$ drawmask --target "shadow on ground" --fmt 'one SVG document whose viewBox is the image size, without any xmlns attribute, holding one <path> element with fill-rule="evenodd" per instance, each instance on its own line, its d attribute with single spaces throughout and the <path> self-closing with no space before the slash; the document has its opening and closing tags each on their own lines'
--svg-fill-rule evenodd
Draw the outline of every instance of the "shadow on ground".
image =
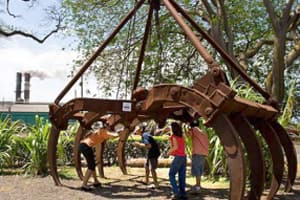
<svg viewBox="0 0 300 200">
<path fill-rule="evenodd" d="M 109 199 L 163 199 L 167 199 L 171 198 L 171 190 L 168 179 L 160 179 L 160 187 L 157 189 L 153 189 L 149 188 L 141 183 L 142 176 L 127 175 L 127 179 L 109 179 L 110 182 L 102 184 L 102 187 L 98 188 L 93 188 L 93 190 L 88 192 L 96 196 L 103 197 Z M 222 200 L 229 199 L 229 189 L 202 188 L 201 193 L 197 195 L 192 194 L 188 192 L 189 199 L 192 200 L 196 199 L 211 200 Z M 300 180 L 296 180 L 293 191 L 286 193 L 280 190 L 275 197 L 274 200 L 300 200 Z M 80 187 L 76 187 L 64 186 L 73 190 L 80 190 Z M 266 197 L 268 191 L 265 191 L 262 200 Z M 187 185 L 187 189 L 191 187 L 190 185 Z"/>
<path fill-rule="evenodd" d="M 160 187 L 155 189 L 151 188 L 148 188 L 148 186 L 141 183 L 142 176 L 127 175 L 129 178 L 125 180 L 123 179 L 109 179 L 110 183 L 102 183 L 102 186 L 99 188 L 93 188 L 93 190 L 88 192 L 94 194 L 92 195 L 104 197 L 110 199 L 150 199 L 148 198 L 155 199 L 167 199 L 171 198 L 171 189 L 169 185 L 169 180 L 160 178 L 159 185 L 160 183 Z M 203 188 L 200 194 L 190 194 L 188 190 L 189 199 L 228 199 L 228 189 L 211 189 Z M 75 187 L 64 185 L 68 188 L 74 190 L 80 190 L 80 187 Z M 187 185 L 187 189 L 191 187 L 190 185 Z"/>
</svg>

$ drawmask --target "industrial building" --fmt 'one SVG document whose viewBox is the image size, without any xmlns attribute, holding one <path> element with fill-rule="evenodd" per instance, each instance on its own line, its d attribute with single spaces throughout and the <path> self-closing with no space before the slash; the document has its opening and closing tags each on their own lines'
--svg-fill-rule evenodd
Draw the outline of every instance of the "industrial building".
<svg viewBox="0 0 300 200">
<path fill-rule="evenodd" d="M 5 119 L 8 115 L 14 121 L 19 120 L 29 124 L 34 124 L 34 120 L 36 115 L 41 116 L 39 117 L 44 117 L 44 119 L 48 119 L 48 115 L 49 109 L 48 107 L 49 103 L 31 103 L 30 100 L 30 81 L 31 75 L 32 74 L 24 72 L 26 73 L 17 72 L 16 77 L 16 97 L 15 102 L 11 102 L 4 101 L 0 103 L 0 115 L 1 119 Z M 22 90 L 22 78 L 24 75 L 24 90 Z M 24 98 L 22 98 L 22 94 L 24 94 Z"/>
</svg>

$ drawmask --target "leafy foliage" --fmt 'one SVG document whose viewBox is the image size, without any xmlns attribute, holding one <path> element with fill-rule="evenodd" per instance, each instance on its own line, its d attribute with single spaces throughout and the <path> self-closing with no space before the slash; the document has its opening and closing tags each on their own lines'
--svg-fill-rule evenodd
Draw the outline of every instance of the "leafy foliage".
<svg viewBox="0 0 300 200">
<path fill-rule="evenodd" d="M 294 97 L 295 89 L 295 80 L 291 85 L 289 92 L 289 94 L 281 116 L 279 119 L 280 124 L 284 127 L 287 127 L 288 125 L 291 121 L 294 108 L 295 104 L 295 95 Z"/>
<path fill-rule="evenodd" d="M 183 79 L 189 77 L 192 81 L 208 68 L 201 65 L 202 59 L 200 58 L 177 25 L 174 26 L 174 21 L 166 11 L 165 7 L 162 7 L 159 13 L 159 26 L 154 19 L 151 28 L 153 31 L 149 38 L 143 68 L 140 79 L 140 85 L 147 87 L 159 82 L 180 83 Z M 143 6 L 134 17 L 122 30 L 93 65 L 91 69 L 99 79 L 99 88 L 102 88 L 106 95 L 118 95 L 122 97 L 127 97 L 132 87 L 136 65 L 141 45 L 147 12 L 147 6 Z M 135 1 L 120 1 L 112 3 L 115 6 L 110 6 L 111 4 L 104 1 L 84 3 L 81 1 L 65 1 L 65 5 L 69 18 L 68 24 L 75 30 L 82 42 L 78 47 L 83 57 L 76 63 L 80 65 L 99 43 L 105 39 L 107 35 L 119 22 L 120 18 L 122 18 L 129 9 L 133 7 Z M 87 7 L 92 7 L 93 9 L 86 10 Z"/>
<path fill-rule="evenodd" d="M 12 166 L 14 157 L 16 156 L 16 150 L 14 144 L 13 135 L 21 131 L 23 127 L 19 121 L 11 121 L 10 117 L 8 116 L 5 118 L 3 120 L 1 116 L 0 119 L 0 172 L 5 167 Z"/>
<path fill-rule="evenodd" d="M 275 74 L 273 57 L 274 51 L 273 43 L 274 33 L 264 2 L 256 0 L 252 1 L 227 1 L 216 5 L 212 2 L 179 0 L 177 1 L 196 21 L 204 29 L 234 58 L 241 64 L 248 74 L 263 87 L 264 83 L 269 90 L 272 79 L 265 78 Z M 181 29 L 167 11 L 162 5 L 158 15 L 159 22 L 154 18 L 151 28 L 151 32 L 146 49 L 146 53 L 140 77 L 139 86 L 149 87 L 157 83 L 175 83 L 189 85 L 197 78 L 203 75 L 207 70 L 207 65 L 184 35 Z M 133 82 L 144 29 L 148 6 L 143 5 L 133 18 L 114 39 L 93 65 L 88 73 L 94 73 L 98 80 L 99 95 L 121 98 L 129 98 Z M 134 5 L 136 1 L 131 0 L 127 1 L 103 1 L 64 0 L 63 3 L 66 16 L 66 26 L 77 35 L 80 41 L 77 49 L 81 55 L 76 61 L 73 72 L 89 57 L 100 42 L 105 40 L 108 35 L 125 15 Z M 299 76 L 299 60 L 291 59 L 286 66 L 284 78 L 287 86 L 294 79 Z M 231 75 L 231 68 L 215 51 L 207 42 L 201 41 L 204 45 L 222 67 Z M 290 39 L 286 41 L 286 54 L 291 53 L 298 48 L 294 38 L 299 38 L 299 34 L 288 32 Z M 287 1 L 269 2 L 273 5 L 276 16 L 282 16 Z M 295 12 L 297 4 L 293 3 L 291 17 Z M 296 108 L 293 114 L 298 117 L 299 113 Z M 294 94 L 299 99 L 299 91 Z M 299 85 L 299 78 L 296 83 Z M 299 108 L 299 104 L 295 106 Z"/>
<path fill-rule="evenodd" d="M 50 132 L 50 125 L 47 120 L 45 121 L 43 117 L 36 116 L 35 119 L 35 125 L 30 126 L 28 130 L 28 135 L 24 138 L 22 138 L 23 142 L 23 144 L 28 154 L 29 158 L 28 162 L 24 165 L 25 171 L 30 174 L 35 175 L 45 175 L 48 173 L 47 158 L 47 150 L 48 136 Z"/>
<path fill-rule="evenodd" d="M 60 135 L 57 147 L 58 157 L 58 164 L 64 165 L 69 164 L 73 164 L 73 148 L 75 136 L 79 127 L 79 123 L 77 122 L 70 124 L 67 129 L 68 130 L 62 131 L 61 130 Z"/>
</svg>

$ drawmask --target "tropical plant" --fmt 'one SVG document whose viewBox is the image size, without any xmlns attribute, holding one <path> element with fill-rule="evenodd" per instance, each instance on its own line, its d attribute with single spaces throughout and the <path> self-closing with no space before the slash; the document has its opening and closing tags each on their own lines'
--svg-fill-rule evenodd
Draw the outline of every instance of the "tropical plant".
<svg viewBox="0 0 300 200">
<path fill-rule="evenodd" d="M 19 132 L 22 128 L 21 123 L 18 121 L 11 121 L 10 117 L 6 116 L 5 118 L 0 117 L 0 171 L 5 167 L 11 166 L 14 164 L 13 159 L 15 155 L 14 146 L 13 136 L 14 134 Z"/>
<path fill-rule="evenodd" d="M 58 157 L 59 164 L 64 165 L 73 163 L 73 151 L 74 139 L 77 131 L 79 127 L 79 123 L 77 122 L 70 124 L 66 130 L 60 132 L 60 135 L 57 147 Z"/>
<path fill-rule="evenodd" d="M 294 95 L 295 91 L 295 87 L 296 83 L 295 81 L 291 83 L 291 86 L 288 93 L 288 97 L 285 105 L 283 109 L 283 112 L 279 119 L 279 123 L 284 127 L 287 127 L 291 121 L 295 104 L 295 97 Z"/>
<path fill-rule="evenodd" d="M 236 78 L 235 80 L 231 81 L 230 84 L 231 88 L 236 91 L 238 96 L 242 97 L 251 101 L 253 101 L 257 102 L 262 103 L 264 102 L 264 98 L 258 93 L 254 91 L 252 87 L 248 84 L 238 82 Z"/>
<path fill-rule="evenodd" d="M 27 162 L 24 166 L 26 174 L 37 175 L 45 175 L 48 173 L 47 158 L 47 149 L 48 137 L 50 130 L 50 125 L 47 120 L 44 120 L 44 118 L 37 115 L 35 117 L 35 124 L 28 127 L 28 134 L 26 137 L 22 137 L 22 142 L 21 142 L 24 146 L 26 150 L 28 158 Z"/>
<path fill-rule="evenodd" d="M 207 157 L 206 161 L 209 168 L 209 173 L 208 178 L 213 180 L 217 180 L 220 177 L 227 177 L 227 162 L 223 147 L 221 143 L 220 139 L 212 128 L 209 128 L 204 125 L 204 121 L 200 120 L 199 128 L 207 133 L 210 143 L 209 150 L 209 154 Z"/>
</svg>

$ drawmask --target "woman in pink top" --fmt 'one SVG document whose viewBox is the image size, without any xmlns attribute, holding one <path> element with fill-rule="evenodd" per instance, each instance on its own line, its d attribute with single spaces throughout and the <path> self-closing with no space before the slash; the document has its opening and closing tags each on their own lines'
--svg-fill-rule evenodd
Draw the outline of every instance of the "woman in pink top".
<svg viewBox="0 0 300 200">
<path fill-rule="evenodd" d="M 174 122 L 171 125 L 172 130 L 172 134 L 170 138 L 170 142 L 171 146 L 169 154 L 170 155 L 174 156 L 174 158 L 171 164 L 169 172 L 169 177 L 170 183 L 172 187 L 173 193 L 173 198 L 171 199 L 187 199 L 186 190 L 185 192 L 186 182 L 186 163 L 187 163 L 185 151 L 185 143 L 181 126 L 178 123 Z M 178 179 L 179 185 L 177 185 L 177 182 L 175 177 L 178 172 Z"/>
<path fill-rule="evenodd" d="M 195 186 L 192 187 L 192 192 L 194 193 L 198 193 L 200 192 L 201 184 L 201 177 L 203 173 L 205 158 L 208 154 L 209 144 L 209 140 L 206 133 L 200 130 L 199 127 L 199 120 L 195 120 L 189 125 L 191 125 L 191 129 L 187 132 L 187 136 L 191 137 L 192 141 L 192 166 L 191 170 L 192 176 L 196 176 L 196 182 Z"/>
</svg>

